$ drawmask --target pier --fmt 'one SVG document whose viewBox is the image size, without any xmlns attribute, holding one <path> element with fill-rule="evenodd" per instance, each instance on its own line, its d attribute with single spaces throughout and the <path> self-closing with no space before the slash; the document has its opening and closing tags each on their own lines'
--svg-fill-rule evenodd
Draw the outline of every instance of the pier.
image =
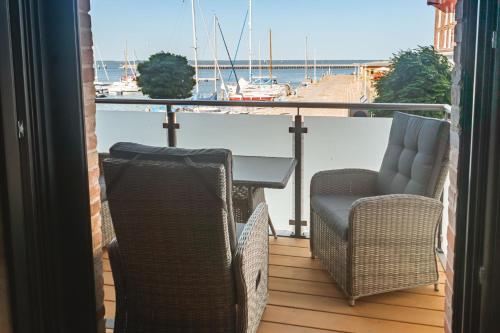
<svg viewBox="0 0 500 333">
<path fill-rule="evenodd" d="M 348 75 L 340 74 L 338 75 L 327 75 L 316 82 L 306 86 L 302 86 L 297 89 L 295 94 L 283 98 L 283 101 L 298 102 L 334 102 L 359 103 L 364 93 L 364 83 L 362 77 L 354 75 Z M 305 116 L 330 116 L 345 117 L 349 116 L 349 109 L 323 109 L 319 108 L 313 109 L 301 108 L 300 113 Z M 287 114 L 294 115 L 296 111 L 285 108 L 266 108 L 255 108 L 247 111 L 252 114 L 281 115 Z"/>
<path fill-rule="evenodd" d="M 317 64 L 315 68 L 322 69 L 353 69 L 363 66 L 360 64 Z M 306 64 L 301 63 L 293 64 L 277 64 L 273 63 L 273 69 L 279 70 L 280 69 L 304 69 Z M 214 69 L 214 64 L 198 64 L 198 69 Z M 234 64 L 234 69 L 249 69 L 249 64 Z M 231 65 L 227 64 L 219 64 L 219 69 L 232 69 Z M 312 64 L 308 64 L 307 68 L 311 70 L 314 66 Z M 270 65 L 266 64 L 262 64 L 263 69 L 267 68 Z M 253 64 L 252 67 L 255 68 L 259 68 L 258 65 Z"/>
<path fill-rule="evenodd" d="M 375 61 L 377 62 L 359 63 L 347 63 L 343 64 L 335 63 L 317 63 L 316 66 L 317 69 L 348 69 L 371 68 L 384 67 L 389 65 L 389 61 Z M 279 63 L 273 62 L 273 69 L 277 70 L 282 69 L 305 69 L 307 64 L 303 63 Z M 197 68 L 201 69 L 214 70 L 214 63 L 209 63 L 201 64 L 199 63 Z M 249 69 L 249 63 L 237 63 L 232 66 L 236 69 Z M 232 68 L 230 64 L 219 64 L 218 67 L 222 70 L 227 70 Z M 262 68 L 265 69 L 270 65 L 266 62 L 267 63 L 262 63 Z M 252 66 L 253 68 L 258 69 L 260 65 L 253 63 Z M 310 63 L 307 66 L 308 69 L 313 69 L 314 65 Z"/>
</svg>

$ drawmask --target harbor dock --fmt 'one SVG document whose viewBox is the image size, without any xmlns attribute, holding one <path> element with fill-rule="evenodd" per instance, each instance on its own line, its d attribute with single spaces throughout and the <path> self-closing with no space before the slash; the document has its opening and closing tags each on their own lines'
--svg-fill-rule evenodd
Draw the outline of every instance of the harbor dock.
<svg viewBox="0 0 500 333">
<path fill-rule="evenodd" d="M 302 86 L 297 89 L 295 95 L 291 95 L 285 98 L 286 101 L 307 102 L 359 102 L 363 94 L 363 82 L 362 78 L 355 75 L 326 75 L 315 83 L 310 84 L 307 86 Z M 346 109 L 300 109 L 301 114 L 307 116 L 330 116 L 347 117 L 350 111 Z M 295 114 L 294 110 L 278 108 L 255 108 L 250 114 L 265 114 L 270 115 L 291 114 Z"/>
</svg>

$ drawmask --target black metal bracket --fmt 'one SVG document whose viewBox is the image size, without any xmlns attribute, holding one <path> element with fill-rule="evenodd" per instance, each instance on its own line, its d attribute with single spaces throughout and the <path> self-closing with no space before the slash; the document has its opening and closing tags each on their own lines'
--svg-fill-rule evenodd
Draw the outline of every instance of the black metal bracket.
<svg viewBox="0 0 500 333">
<path fill-rule="evenodd" d="M 170 129 L 172 125 L 171 124 L 171 123 L 166 122 L 164 123 L 163 124 L 163 128 L 166 129 Z M 178 123 L 174 123 L 173 126 L 175 129 L 179 129 L 180 128 L 180 124 Z"/>
<path fill-rule="evenodd" d="M 291 232 L 290 237 L 293 238 L 308 239 L 308 236 L 303 232 L 297 236 L 295 232 Z"/>
<path fill-rule="evenodd" d="M 172 111 L 172 105 L 167 105 L 167 122 L 163 124 L 163 128 L 167 129 L 167 134 L 168 146 L 171 147 L 176 147 L 177 145 L 176 130 L 180 128 L 180 126 L 176 121 L 176 116 L 175 112 Z"/>
<path fill-rule="evenodd" d="M 294 133 L 294 134 L 298 133 L 300 134 L 304 134 L 308 133 L 308 128 L 306 127 L 302 127 L 298 128 L 294 127 L 289 127 L 289 133 Z"/>
<path fill-rule="evenodd" d="M 300 222 L 301 226 L 307 226 L 307 221 L 305 220 L 301 220 Z M 289 221 L 289 225 L 295 225 L 296 223 L 294 219 L 290 219 Z"/>
</svg>

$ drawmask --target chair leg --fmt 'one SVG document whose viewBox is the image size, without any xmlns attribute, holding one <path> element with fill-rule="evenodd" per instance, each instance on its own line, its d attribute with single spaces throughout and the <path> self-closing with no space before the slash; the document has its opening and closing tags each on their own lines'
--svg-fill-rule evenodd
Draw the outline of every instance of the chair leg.
<svg viewBox="0 0 500 333">
<path fill-rule="evenodd" d="M 349 297 L 348 302 L 349 306 L 353 307 L 355 306 L 356 298 L 354 297 Z"/>
<path fill-rule="evenodd" d="M 277 239 L 278 238 L 273 224 L 269 215 L 268 219 L 268 223 L 272 233 L 274 237 L 274 239 Z"/>
<path fill-rule="evenodd" d="M 440 289 L 439 288 L 439 283 L 435 283 L 434 285 L 434 289 L 437 293 Z"/>
</svg>

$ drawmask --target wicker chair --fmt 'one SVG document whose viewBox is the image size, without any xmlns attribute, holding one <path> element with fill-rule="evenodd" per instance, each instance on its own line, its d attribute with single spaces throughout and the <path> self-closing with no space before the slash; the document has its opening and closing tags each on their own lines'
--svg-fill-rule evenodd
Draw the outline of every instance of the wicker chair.
<svg viewBox="0 0 500 333">
<path fill-rule="evenodd" d="M 105 158 L 109 157 L 109 154 L 103 153 L 99 153 L 99 165 L 100 175 L 99 179 L 101 199 L 101 221 L 102 243 L 102 247 L 107 247 L 110 242 L 114 239 L 115 235 L 110 212 L 109 209 L 109 204 L 107 198 L 106 191 L 106 187 L 104 175 L 103 163 L 102 163 Z"/>
<path fill-rule="evenodd" d="M 248 186 L 236 185 L 232 185 L 232 198 L 234 217 L 235 222 L 245 224 L 260 203 L 266 203 L 264 188 L 249 188 Z M 102 161 L 110 155 L 100 152 L 99 157 L 100 168 L 101 174 L 99 180 L 101 191 L 101 216 L 102 246 L 107 247 L 110 242 L 114 239 L 115 235 L 106 194 L 106 186 L 103 173 Z M 277 234 L 269 216 L 268 219 L 268 223 L 274 238 L 277 239 Z"/>
<path fill-rule="evenodd" d="M 396 113 L 393 120 L 388 146 L 379 172 L 359 169 L 345 169 L 320 172 L 314 175 L 311 184 L 311 253 L 313 258 L 318 258 L 347 295 L 352 306 L 359 297 L 423 285 L 433 284 L 438 291 L 438 274 L 435 247 L 437 227 L 441 219 L 443 206 L 440 200 L 449 165 L 449 124 L 444 121 Z"/>
<path fill-rule="evenodd" d="M 104 161 L 108 200 L 116 235 L 108 247 L 115 285 L 116 301 L 115 333 L 148 332 L 256 332 L 267 301 L 268 291 L 268 216 L 266 204 L 262 204 L 257 207 L 246 224 L 234 224 L 231 200 L 231 152 L 226 150 L 188 150 L 172 148 L 157 148 L 132 144 L 120 143 L 111 148 L 110 157 Z"/>
</svg>

